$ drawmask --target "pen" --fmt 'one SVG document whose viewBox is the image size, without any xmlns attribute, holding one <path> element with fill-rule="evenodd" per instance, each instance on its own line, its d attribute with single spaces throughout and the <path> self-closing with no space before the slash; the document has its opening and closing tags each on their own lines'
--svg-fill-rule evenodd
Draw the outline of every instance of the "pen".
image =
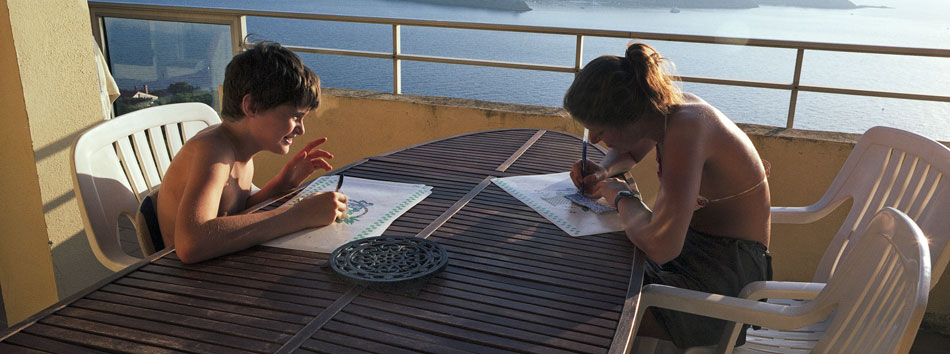
<svg viewBox="0 0 950 354">
<path fill-rule="evenodd" d="M 589 139 L 589 130 L 585 128 L 584 130 L 583 139 L 581 170 L 580 172 L 581 176 L 580 193 L 584 195 L 584 183 L 583 181 L 585 176 L 586 164 L 587 147 Z"/>
<path fill-rule="evenodd" d="M 335 189 L 335 192 L 339 192 L 343 184 L 344 176 L 342 172 L 338 174 L 339 178 Z M 336 219 L 335 222 L 339 223 L 343 222 L 342 216 L 341 218 Z M 346 217 L 347 213 L 344 213 L 343 217 Z"/>
</svg>

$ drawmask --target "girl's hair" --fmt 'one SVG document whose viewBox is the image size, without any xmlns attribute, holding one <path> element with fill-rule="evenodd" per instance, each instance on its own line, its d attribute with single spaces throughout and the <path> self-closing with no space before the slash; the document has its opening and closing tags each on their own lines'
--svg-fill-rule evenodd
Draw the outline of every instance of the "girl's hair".
<svg viewBox="0 0 950 354">
<path fill-rule="evenodd" d="M 628 46 L 624 57 L 605 55 L 594 59 L 581 70 L 564 96 L 563 105 L 573 118 L 581 122 L 609 126 L 619 126 L 635 122 L 644 117 L 666 117 L 675 106 L 684 102 L 681 90 L 674 82 L 672 62 L 665 58 L 649 45 L 642 43 L 633 43 Z"/>
<path fill-rule="evenodd" d="M 227 66 L 223 87 L 222 110 L 221 114 L 225 119 L 238 120 L 245 118 L 241 105 L 244 96 L 249 93 L 255 110 L 263 111 L 288 103 L 300 107 L 317 108 L 320 102 L 320 80 L 301 60 L 295 53 L 275 42 L 263 41 L 235 56 Z"/>
</svg>

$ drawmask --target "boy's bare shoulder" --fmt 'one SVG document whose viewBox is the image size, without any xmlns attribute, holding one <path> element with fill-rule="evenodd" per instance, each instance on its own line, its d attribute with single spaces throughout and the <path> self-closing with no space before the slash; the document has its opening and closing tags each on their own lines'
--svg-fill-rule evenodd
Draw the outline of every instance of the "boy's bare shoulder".
<svg viewBox="0 0 950 354">
<path fill-rule="evenodd" d="M 234 146 L 225 134 L 220 128 L 222 126 L 218 125 L 204 129 L 192 137 L 183 145 L 179 155 L 184 154 L 190 161 L 221 162 L 229 163 L 234 161 L 235 152 Z"/>
</svg>

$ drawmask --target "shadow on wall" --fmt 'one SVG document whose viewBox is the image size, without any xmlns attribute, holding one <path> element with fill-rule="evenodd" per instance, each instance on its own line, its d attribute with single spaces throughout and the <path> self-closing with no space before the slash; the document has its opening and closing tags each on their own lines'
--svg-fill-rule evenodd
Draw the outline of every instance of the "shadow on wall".
<svg viewBox="0 0 950 354">
<path fill-rule="evenodd" d="M 56 244 L 51 249 L 58 296 L 62 299 L 84 289 L 109 276 L 113 273 L 100 262 L 93 252 L 86 233 L 85 227 Z M 138 204 L 129 188 L 118 181 L 111 178 L 103 178 L 81 174 L 80 181 L 92 178 L 93 182 L 84 186 L 95 185 L 95 191 L 85 191 L 86 194 L 93 193 L 97 190 L 108 192 L 99 193 L 100 198 L 112 199 L 103 202 L 102 207 L 109 209 L 119 208 L 126 209 L 133 216 Z M 122 200 L 132 198 L 131 202 Z M 76 197 L 75 193 L 70 193 L 71 196 Z M 115 215 L 117 219 L 120 215 Z"/>
<path fill-rule="evenodd" d="M 92 251 L 84 230 L 72 235 L 51 249 L 58 298 L 63 299 L 94 284 L 100 280 L 109 276 L 114 273 L 101 264 Z"/>
<path fill-rule="evenodd" d="M 5 307 L 3 302 L 2 291 L 2 284 L 0 284 L 0 330 L 2 330 L 8 327 L 5 312 Z"/>
</svg>

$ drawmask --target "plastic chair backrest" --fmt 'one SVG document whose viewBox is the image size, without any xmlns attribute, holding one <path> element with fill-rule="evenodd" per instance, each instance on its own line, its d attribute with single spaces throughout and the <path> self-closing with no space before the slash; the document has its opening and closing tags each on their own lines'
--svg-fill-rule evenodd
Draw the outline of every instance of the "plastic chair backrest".
<svg viewBox="0 0 950 354">
<path fill-rule="evenodd" d="M 862 236 L 854 241 L 851 251 L 842 259 L 839 268 L 816 299 L 803 306 L 836 311 L 830 324 L 812 351 L 820 353 L 905 353 L 909 352 L 926 309 L 931 280 L 930 251 L 923 233 L 908 216 L 892 208 L 885 208 L 875 216 Z"/>
<path fill-rule="evenodd" d="M 118 235 L 118 219 L 124 216 L 134 221 L 137 210 L 145 196 L 159 185 L 172 159 L 181 148 L 184 142 L 202 129 L 221 122 L 216 112 L 210 107 L 202 103 L 178 103 L 147 108 L 104 121 L 82 133 L 75 142 L 71 152 L 74 175 L 73 181 L 88 240 L 93 251 L 102 264 L 115 271 L 135 263 L 137 259 L 126 254 L 120 247 Z"/>
<path fill-rule="evenodd" d="M 950 260 L 950 181 L 947 176 L 950 172 L 950 149 L 936 141 L 910 132 L 888 127 L 873 127 L 862 136 L 822 199 L 816 204 L 836 206 L 850 198 L 854 200 L 849 213 L 822 258 L 814 278 L 815 282 L 825 283 L 835 271 L 837 262 L 849 251 L 855 230 L 863 230 L 875 213 L 885 207 L 892 207 L 903 212 L 916 222 L 930 242 L 933 277 L 930 286 L 935 286 Z"/>
</svg>

